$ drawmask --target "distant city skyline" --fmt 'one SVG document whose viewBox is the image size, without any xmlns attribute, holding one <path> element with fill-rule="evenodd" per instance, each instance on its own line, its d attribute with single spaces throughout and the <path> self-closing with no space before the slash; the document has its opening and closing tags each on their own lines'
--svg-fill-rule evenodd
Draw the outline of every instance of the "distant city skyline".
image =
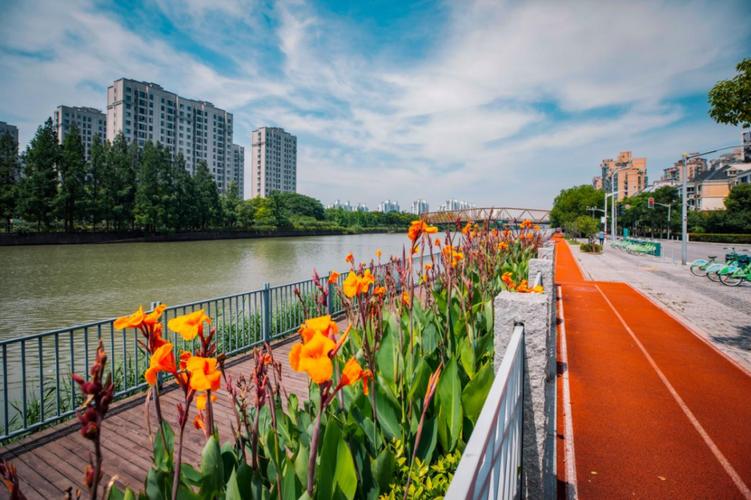
<svg viewBox="0 0 751 500">
<path fill-rule="evenodd" d="M 241 0 L 180 2 L 139 0 L 125 4 L 103 4 L 88 0 L 6 2 L 0 26 L 1 120 L 17 126 L 22 151 L 36 130 L 59 104 L 100 108 L 106 87 L 121 76 L 155 82 L 181 95 L 209 101 L 235 115 L 232 142 L 244 147 L 246 162 L 250 162 L 250 132 L 262 126 L 282 127 L 298 136 L 298 191 L 323 200 L 355 198 L 373 207 L 386 198 L 412 203 L 416 185 L 430 193 L 432 204 L 454 196 L 481 205 L 549 207 L 560 188 L 590 182 L 592 165 L 620 150 L 638 151 L 657 173 L 672 165 L 685 152 L 738 144 L 740 128 L 715 124 L 707 115 L 707 92 L 717 80 L 730 78 L 751 44 L 751 5 L 746 1 L 649 2 L 495 3 L 478 2 L 364 3 L 314 2 L 258 4 Z M 690 36 L 674 36 L 676 26 L 690 27 Z"/>
</svg>

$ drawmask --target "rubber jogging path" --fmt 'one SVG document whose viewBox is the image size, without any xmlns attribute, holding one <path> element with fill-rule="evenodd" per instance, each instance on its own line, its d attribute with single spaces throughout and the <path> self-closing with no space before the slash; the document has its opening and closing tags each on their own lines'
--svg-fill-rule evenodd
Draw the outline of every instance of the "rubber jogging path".
<svg viewBox="0 0 751 500">
<path fill-rule="evenodd" d="M 561 286 L 561 296 L 567 344 L 568 370 L 575 449 L 577 494 L 584 498 L 617 498 L 631 496 L 646 498 L 751 498 L 748 486 L 751 482 L 751 377 L 645 297 L 626 284 L 585 281 L 567 243 L 559 238 L 556 244 L 556 276 Z M 565 482 L 565 467 L 558 466 L 559 480 Z"/>
</svg>

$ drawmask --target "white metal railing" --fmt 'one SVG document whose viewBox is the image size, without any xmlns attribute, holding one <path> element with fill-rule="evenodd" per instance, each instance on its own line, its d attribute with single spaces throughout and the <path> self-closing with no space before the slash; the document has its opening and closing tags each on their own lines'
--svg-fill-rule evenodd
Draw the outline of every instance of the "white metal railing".
<svg viewBox="0 0 751 500">
<path fill-rule="evenodd" d="M 512 336 L 485 402 L 445 497 L 449 499 L 520 499 L 523 404 L 524 325 L 516 324 Z"/>
</svg>

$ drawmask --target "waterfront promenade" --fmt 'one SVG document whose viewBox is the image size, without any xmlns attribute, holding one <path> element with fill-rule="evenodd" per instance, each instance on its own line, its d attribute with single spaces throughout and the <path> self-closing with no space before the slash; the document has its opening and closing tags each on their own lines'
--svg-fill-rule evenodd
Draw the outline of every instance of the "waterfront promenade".
<svg viewBox="0 0 751 500">
<path fill-rule="evenodd" d="M 21 483 L 21 490 L 30 498 L 62 498 L 67 488 L 86 490 L 83 484 L 83 475 L 92 447 L 91 442 L 80 436 L 78 420 L 73 420 L 35 434 L 19 442 L 0 449 L 1 458 L 11 461 L 17 468 Z M 114 404 L 102 426 L 102 441 L 104 461 L 104 473 L 103 486 L 109 482 L 113 474 L 117 474 L 117 483 L 141 492 L 147 471 L 151 466 L 152 447 L 145 430 L 144 395 L 140 394 Z M 308 397 L 308 379 L 305 374 L 291 370 L 287 359 L 291 342 L 282 342 L 274 345 L 274 358 L 282 364 L 283 390 L 304 399 Z M 230 426 L 235 420 L 231 398 L 224 387 L 218 393 L 214 409 L 219 432 L 223 442 L 231 439 L 232 433 Z M 198 464 L 205 439 L 201 431 L 194 429 L 190 422 L 185 433 L 184 463 Z M 177 419 L 176 404 L 182 399 L 178 390 L 164 392 L 160 402 L 165 419 L 175 428 Z M 228 361 L 228 374 L 235 380 L 242 375 L 248 377 L 254 363 L 250 354 Z M 153 404 L 149 404 L 152 429 L 157 429 Z M 3 487 L 0 491 L 0 497 L 8 494 Z"/>
<path fill-rule="evenodd" d="M 560 238 L 556 245 L 556 278 L 559 286 L 558 475 L 560 496 L 573 491 L 583 498 L 751 498 L 751 426 L 751 375 L 656 304 L 626 283 L 586 280 L 567 242 Z"/>
</svg>

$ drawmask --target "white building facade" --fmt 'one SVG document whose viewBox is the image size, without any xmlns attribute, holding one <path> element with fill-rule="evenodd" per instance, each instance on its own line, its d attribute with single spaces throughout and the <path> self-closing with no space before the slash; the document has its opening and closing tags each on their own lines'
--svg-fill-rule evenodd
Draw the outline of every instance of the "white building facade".
<svg viewBox="0 0 751 500">
<path fill-rule="evenodd" d="M 246 185 L 246 195 L 253 197 L 265 197 L 275 191 L 290 192 L 297 192 L 297 138 L 283 129 L 275 127 L 262 127 L 253 131 L 251 135 L 251 176 Z"/>
<path fill-rule="evenodd" d="M 239 145 L 233 144 L 232 147 L 232 167 L 229 182 L 234 181 L 238 187 L 240 198 L 244 199 L 244 147 Z"/>
<path fill-rule="evenodd" d="M 53 114 L 54 122 L 58 143 L 61 145 L 74 124 L 77 127 L 84 147 L 85 157 L 87 161 L 90 159 L 90 149 L 95 136 L 98 136 L 103 143 L 106 138 L 106 115 L 98 109 L 87 107 L 73 107 L 64 105 L 60 105 L 55 110 Z"/>
<path fill-rule="evenodd" d="M 419 199 L 412 202 L 411 206 L 410 213 L 417 215 L 424 213 L 429 212 L 429 205 L 427 201 L 423 199 Z"/>
<path fill-rule="evenodd" d="M 185 98 L 164 89 L 155 83 L 143 82 L 122 78 L 114 82 L 107 90 L 107 118 L 106 127 L 107 137 L 111 142 L 119 133 L 123 133 L 128 143 L 135 142 L 140 148 L 148 141 L 161 144 L 175 155 L 181 154 L 185 158 L 187 170 L 193 175 L 200 160 L 205 162 L 220 191 L 224 192 L 234 177 L 233 114 L 216 107 L 210 102 Z"/>
<path fill-rule="evenodd" d="M 383 213 L 394 212 L 400 212 L 400 207 L 398 201 L 389 200 L 385 200 L 378 205 L 378 211 Z"/>
</svg>

